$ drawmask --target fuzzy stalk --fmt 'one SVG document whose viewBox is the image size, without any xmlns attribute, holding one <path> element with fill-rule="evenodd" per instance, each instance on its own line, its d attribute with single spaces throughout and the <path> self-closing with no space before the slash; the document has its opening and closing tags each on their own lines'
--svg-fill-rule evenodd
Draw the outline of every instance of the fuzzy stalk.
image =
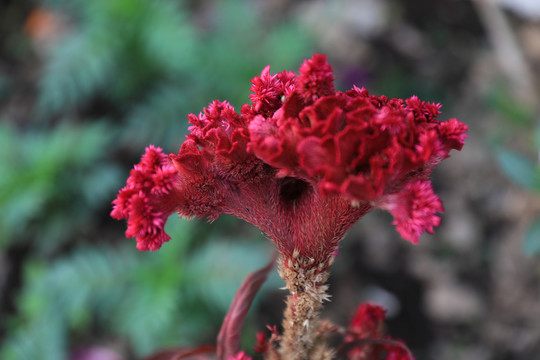
<svg viewBox="0 0 540 360">
<path fill-rule="evenodd" d="M 327 360 L 332 358 L 333 350 L 326 345 L 324 339 L 319 332 L 320 316 L 324 301 L 329 299 L 327 292 L 328 288 L 326 284 L 329 274 L 326 270 L 330 267 L 333 258 L 324 264 L 310 264 L 308 260 L 293 256 L 293 258 L 279 260 L 279 274 L 283 278 L 290 293 L 287 298 L 283 321 L 283 332 L 279 351 L 282 359 L 295 360 Z"/>
</svg>

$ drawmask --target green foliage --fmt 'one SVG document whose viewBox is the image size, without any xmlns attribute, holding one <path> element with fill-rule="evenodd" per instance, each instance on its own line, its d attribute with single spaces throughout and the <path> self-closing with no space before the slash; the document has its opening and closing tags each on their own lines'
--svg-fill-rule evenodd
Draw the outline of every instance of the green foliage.
<svg viewBox="0 0 540 360">
<path fill-rule="evenodd" d="M 534 124 L 534 110 L 530 107 L 517 100 L 506 87 L 499 85 L 494 85 L 487 99 L 487 103 L 501 118 L 499 125 L 491 136 L 495 148 L 494 155 L 501 169 L 507 177 L 518 185 L 530 190 L 540 192 L 540 164 L 538 160 L 532 161 L 526 154 L 533 153 L 538 154 L 540 150 L 540 123 Z M 520 151 L 512 150 L 517 143 L 521 146 Z"/>
<path fill-rule="evenodd" d="M 532 161 L 530 154 L 540 155 L 540 123 L 534 123 L 534 110 L 530 107 L 517 101 L 505 87 L 494 86 L 488 99 L 488 104 L 501 116 L 503 121 L 497 132 L 493 137 L 495 143 L 494 155 L 503 174 L 514 183 L 527 190 L 540 195 L 540 157 Z M 540 221 L 536 220 L 529 228 L 523 241 L 522 251 L 526 256 L 540 255 Z M 521 145 L 520 151 L 510 150 L 510 143 Z"/>
<path fill-rule="evenodd" d="M 48 267 L 43 263 L 36 260 L 27 266 L 27 276 L 28 285 L 19 300 L 21 316 L 13 320 L 11 326 L 14 330 L 12 338 L 8 340 L 2 350 L 2 357 L 8 359 L 55 358 L 59 359 L 66 358 L 66 339 L 65 332 L 69 326 L 80 326 L 92 319 L 85 312 L 88 306 L 94 305 L 105 296 L 110 297 L 104 304 L 112 304 L 122 288 L 122 284 L 115 283 L 122 274 L 128 274 L 135 268 L 135 262 L 133 257 L 126 256 L 126 252 L 114 252 L 109 249 L 93 249 L 87 248 L 78 250 L 70 256 L 60 260 Z"/>
<path fill-rule="evenodd" d="M 171 1 L 152 2 L 141 0 L 130 0 L 112 1 L 98 0 L 80 4 L 81 22 L 77 29 L 68 34 L 55 49 L 44 70 L 41 84 L 39 112 L 54 113 L 64 108 L 83 105 L 98 93 L 119 105 L 130 101 L 147 87 L 166 77 L 175 76 L 188 71 L 193 39 L 190 28 L 186 26 L 182 14 Z"/>
<path fill-rule="evenodd" d="M 529 229 L 524 240 L 522 249 L 524 254 L 529 255 L 540 255 L 540 219 L 537 219 L 532 225 Z"/>
<path fill-rule="evenodd" d="M 211 299 L 215 306 L 220 312 L 225 313 L 229 307 L 231 300 L 234 296 L 238 287 L 246 275 L 245 267 L 246 268 L 255 270 L 266 265 L 269 259 L 270 252 L 261 255 L 260 246 L 255 246 L 251 243 L 246 242 L 232 246 L 232 241 L 222 242 L 218 242 L 217 239 L 212 239 L 190 259 L 190 265 L 188 271 L 185 276 L 199 280 L 193 284 L 194 289 L 201 299 Z M 269 281 L 275 288 L 280 279 L 273 277 Z M 231 268 L 231 264 L 236 264 L 237 266 Z"/>
<path fill-rule="evenodd" d="M 267 262 L 269 257 L 268 248 L 253 243 L 223 242 L 206 244 L 194 251 L 189 250 L 195 241 L 192 223 L 178 219 L 167 226 L 174 238 L 162 250 L 154 253 L 137 253 L 133 243 L 115 248 L 108 246 L 91 247 L 81 246 L 69 254 L 48 265 L 36 259 L 27 266 L 26 279 L 28 285 L 20 296 L 19 303 L 21 315 L 10 320 L 12 335 L 0 351 L 1 359 L 16 359 L 37 358 L 47 360 L 66 358 L 68 331 L 77 332 L 81 338 L 90 326 L 99 327 L 107 336 L 127 339 L 136 354 L 140 356 L 165 346 L 192 346 L 201 341 L 201 334 L 217 334 L 221 319 L 226 311 L 235 292 L 245 276 Z"/>
<path fill-rule="evenodd" d="M 59 244 L 67 240 L 69 235 L 92 219 L 92 213 L 112 196 L 120 183 L 120 173 L 116 166 L 99 162 L 104 156 L 111 141 L 111 132 L 104 123 L 97 123 L 75 127 L 65 123 L 48 132 L 32 131 L 23 134 L 6 125 L 0 126 L 0 210 L 4 214 L 0 219 L 0 245 L 5 247 L 16 237 L 23 237 L 38 240 L 34 243 L 38 248 L 52 250 Z"/>
<path fill-rule="evenodd" d="M 526 127 L 530 127 L 533 119 L 534 119 L 534 108 L 531 107 L 524 104 L 514 97 L 506 86 L 499 85 L 491 86 L 491 90 L 488 95 L 487 100 L 488 106 L 493 109 L 507 121 L 507 125 L 514 127 L 517 126 Z"/>
<path fill-rule="evenodd" d="M 497 149 L 495 154 L 501 168 L 508 177 L 517 184 L 528 189 L 540 192 L 540 164 L 536 164 L 523 155 L 517 152 L 503 148 Z"/>
<path fill-rule="evenodd" d="M 534 132 L 534 143 L 536 147 L 540 152 L 540 118 L 538 123 Z M 540 157 L 540 154 L 539 155 Z M 540 159 L 539 160 L 540 162 Z"/>
<path fill-rule="evenodd" d="M 124 144 L 143 146 L 150 142 L 175 145 L 185 130 L 185 115 L 191 112 L 197 113 L 213 99 L 229 100 L 232 104 L 238 106 L 247 100 L 249 80 L 270 62 L 276 71 L 297 66 L 302 58 L 310 56 L 310 41 L 305 32 L 292 23 L 268 24 L 266 28 L 260 16 L 248 3 L 231 0 L 220 3 L 216 12 L 211 16 L 212 26 L 202 31 L 193 21 L 191 15 L 174 1 L 123 0 L 117 1 L 100 0 L 72 3 L 67 9 L 64 1 L 48 0 L 47 3 L 77 20 L 55 48 L 45 65 L 40 83 L 39 102 L 35 116 L 41 120 L 50 118 L 61 111 L 83 109 L 97 99 L 107 105 L 104 111 L 113 113 L 127 128 L 121 139 Z"/>
<path fill-rule="evenodd" d="M 495 150 L 495 155 L 501 169 L 508 178 L 518 185 L 526 189 L 534 192 L 540 195 L 540 162 L 535 163 L 527 157 L 520 153 L 501 147 Z M 540 254 L 540 220 L 536 220 L 530 227 L 523 242 L 522 250 L 525 255 L 531 256 Z M 534 134 L 536 143 L 538 150 L 538 154 L 540 154 L 540 124 Z"/>
</svg>

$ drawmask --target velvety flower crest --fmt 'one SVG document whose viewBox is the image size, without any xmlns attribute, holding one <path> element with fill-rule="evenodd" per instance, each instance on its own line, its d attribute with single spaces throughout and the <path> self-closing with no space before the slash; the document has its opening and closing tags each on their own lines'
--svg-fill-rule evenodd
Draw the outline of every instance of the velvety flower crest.
<svg viewBox="0 0 540 360">
<path fill-rule="evenodd" d="M 433 192 L 429 179 L 432 169 L 454 149 L 460 150 L 466 138 L 467 126 L 455 119 L 442 122 L 437 120 L 441 106 L 422 101 L 414 96 L 406 100 L 371 95 L 363 88 L 355 87 L 347 92 L 335 91 L 333 72 L 324 55 L 316 54 L 301 65 L 298 75 L 288 71 L 271 74 L 269 65 L 251 81 L 251 103 L 242 105 L 240 114 L 226 101 L 214 101 L 198 115 L 188 115 L 189 133 L 177 154 L 165 155 L 160 149 L 150 146 L 114 202 L 113 218 L 128 220 L 127 237 L 136 237 L 140 250 L 156 250 L 169 238 L 162 229 L 167 218 L 174 211 L 185 217 L 206 217 L 212 221 L 224 213 L 241 218 L 259 227 L 276 245 L 284 257 L 299 259 L 305 268 L 315 267 L 332 257 L 345 233 L 359 218 L 377 206 L 392 213 L 397 230 L 407 241 L 416 242 L 424 231 L 431 232 L 441 221 L 436 214 L 443 211 L 441 202 Z"/>
</svg>

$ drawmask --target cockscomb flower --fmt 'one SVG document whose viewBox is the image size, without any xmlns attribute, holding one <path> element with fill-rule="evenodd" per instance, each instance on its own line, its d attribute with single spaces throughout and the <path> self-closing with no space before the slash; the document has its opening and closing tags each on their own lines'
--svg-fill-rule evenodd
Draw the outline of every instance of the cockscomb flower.
<svg viewBox="0 0 540 360">
<path fill-rule="evenodd" d="M 438 121 L 441 105 L 422 101 L 414 96 L 406 100 L 371 95 L 366 89 L 355 87 L 345 92 L 335 91 L 333 72 L 324 55 L 316 54 L 301 65 L 298 74 L 288 71 L 271 75 L 269 65 L 252 81 L 250 103 L 242 105 L 239 113 L 226 101 L 214 101 L 198 115 L 188 114 L 189 132 L 177 154 L 166 154 L 159 148 L 150 145 L 114 201 L 113 218 L 127 220 L 126 237 L 135 237 L 140 250 L 158 250 L 170 237 L 163 231 L 167 218 L 174 212 L 186 218 L 200 217 L 214 220 L 224 213 L 235 216 L 259 227 L 276 246 L 280 254 L 279 272 L 289 291 L 278 349 L 273 346 L 266 349 L 268 356 L 277 359 L 331 359 L 334 352 L 319 329 L 321 324 L 319 316 L 323 301 L 328 299 L 326 281 L 341 239 L 352 225 L 372 209 L 381 208 L 392 213 L 397 231 L 408 241 L 416 244 L 423 232 L 431 232 L 441 222 L 437 214 L 443 211 L 442 203 L 433 191 L 429 178 L 434 167 L 447 157 L 452 149 L 461 150 L 466 138 L 467 126 L 455 119 Z M 218 339 L 218 359 L 245 358 L 239 347 L 238 317 L 227 316 Z M 244 313 L 244 307 L 233 302 L 233 313 Z M 378 330 L 367 323 L 363 328 L 376 335 Z M 361 355 L 365 349 L 353 350 L 352 356 Z M 251 300 L 253 290 L 244 291 Z M 394 351 L 395 359 L 400 358 L 400 353 Z M 377 317 L 372 324 L 380 324 Z"/>
<path fill-rule="evenodd" d="M 347 330 L 347 334 L 344 339 L 344 346 L 348 349 L 347 354 L 348 359 L 353 360 L 375 359 L 398 360 L 414 360 L 407 347 L 402 342 L 394 340 L 384 335 L 384 323 L 386 311 L 381 307 L 377 305 L 369 303 L 364 303 L 359 305 L 351 321 Z"/>
<path fill-rule="evenodd" d="M 175 211 L 183 217 L 205 217 L 212 221 L 222 214 L 230 214 L 256 225 L 275 243 L 287 266 L 297 266 L 319 272 L 329 267 L 340 241 L 348 229 L 361 217 L 374 208 L 387 209 L 394 217 L 397 230 L 406 240 L 416 243 L 424 231 L 430 232 L 441 222 L 436 213 L 444 211 L 441 202 L 433 192 L 429 178 L 432 169 L 454 149 L 461 150 L 466 136 L 467 126 L 455 119 L 439 122 L 440 105 L 422 101 L 414 96 L 406 100 L 371 95 L 363 88 L 356 87 L 346 92 L 334 91 L 332 68 L 324 55 L 316 54 L 301 65 L 298 75 L 288 71 L 272 75 L 268 66 L 252 80 L 250 104 L 244 104 L 239 113 L 226 101 L 214 101 L 198 115 L 188 115 L 189 133 L 177 154 L 165 155 L 160 148 L 148 147 L 140 162 L 131 172 L 127 184 L 119 193 L 111 215 L 117 219 L 128 219 L 127 237 L 135 237 L 139 250 L 156 250 L 170 237 L 163 231 L 167 217 Z"/>
</svg>

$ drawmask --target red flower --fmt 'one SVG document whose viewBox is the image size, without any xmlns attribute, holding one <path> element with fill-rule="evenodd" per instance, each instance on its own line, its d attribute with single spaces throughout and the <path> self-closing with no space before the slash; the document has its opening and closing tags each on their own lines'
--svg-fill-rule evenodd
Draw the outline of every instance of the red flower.
<svg viewBox="0 0 540 360">
<path fill-rule="evenodd" d="M 242 351 L 240 352 L 234 356 L 230 356 L 228 360 L 252 360 L 252 357 L 248 356 L 244 351 Z"/>
<path fill-rule="evenodd" d="M 260 331 L 256 333 L 256 344 L 254 347 L 255 352 L 264 354 L 268 352 L 269 346 L 268 340 L 267 340 L 264 332 Z"/>
<path fill-rule="evenodd" d="M 350 323 L 344 342 L 348 346 L 347 357 L 352 360 L 376 359 L 395 360 L 414 360 L 403 343 L 384 336 L 383 332 L 384 328 L 385 310 L 380 306 L 368 303 L 359 305 L 355 314 Z"/>
<path fill-rule="evenodd" d="M 302 64 L 298 76 L 289 71 L 272 75 L 268 66 L 252 82 L 251 104 L 244 104 L 239 115 L 228 102 L 214 101 L 199 115 L 189 115 L 190 132 L 177 154 L 166 156 L 151 146 L 130 175 L 127 186 L 121 190 L 114 204 L 113 217 L 128 219 L 127 237 L 136 237 L 140 250 L 156 250 L 169 238 L 162 230 L 167 217 L 175 211 L 186 217 L 206 217 L 212 221 L 223 213 L 234 215 L 260 227 L 277 246 L 285 258 L 300 259 L 305 268 L 316 267 L 320 271 L 327 267 L 345 232 L 362 216 L 376 206 L 393 213 L 397 229 L 405 239 L 415 243 L 424 231 L 431 232 L 440 220 L 435 214 L 443 210 L 441 202 L 433 192 L 428 179 L 432 169 L 454 149 L 460 150 L 466 137 L 467 126 L 455 119 L 444 122 L 437 121 L 441 105 L 424 102 L 415 97 L 405 100 L 370 95 L 366 90 L 355 87 L 347 92 L 335 92 L 331 67 L 324 56 L 317 54 Z"/>
<path fill-rule="evenodd" d="M 350 339 L 359 338 L 379 338 L 382 336 L 383 324 L 385 318 L 386 312 L 382 307 L 369 303 L 363 303 L 358 306 L 357 310 L 350 323 L 350 330 L 354 335 L 350 336 Z"/>
<path fill-rule="evenodd" d="M 131 170 L 126 186 L 120 191 L 117 197 L 113 202 L 114 206 L 111 216 L 117 219 L 128 218 L 128 227 L 126 231 L 126 238 L 136 237 L 137 241 L 137 248 L 142 251 L 159 249 L 163 243 L 171 238 L 164 231 L 164 225 L 169 215 L 173 212 L 175 207 L 174 198 L 174 183 L 177 176 L 176 169 L 169 164 L 167 156 L 162 153 L 162 149 L 150 145 L 143 156 L 140 163 Z"/>
<path fill-rule="evenodd" d="M 434 214 L 444 211 L 441 200 L 434 193 L 429 181 L 417 180 L 408 184 L 399 192 L 394 194 L 390 194 L 382 198 L 378 206 L 389 211 L 394 217 L 394 225 L 403 238 L 412 242 L 417 243 L 423 231 L 433 234 L 433 227 L 440 225 L 440 218 Z"/>
<path fill-rule="evenodd" d="M 299 70 L 300 75 L 297 77 L 296 85 L 298 92 L 306 103 L 310 104 L 320 98 L 328 95 L 332 95 L 335 91 L 334 84 L 333 69 L 328 63 L 325 55 L 315 54 L 312 59 L 304 61 Z"/>
</svg>

